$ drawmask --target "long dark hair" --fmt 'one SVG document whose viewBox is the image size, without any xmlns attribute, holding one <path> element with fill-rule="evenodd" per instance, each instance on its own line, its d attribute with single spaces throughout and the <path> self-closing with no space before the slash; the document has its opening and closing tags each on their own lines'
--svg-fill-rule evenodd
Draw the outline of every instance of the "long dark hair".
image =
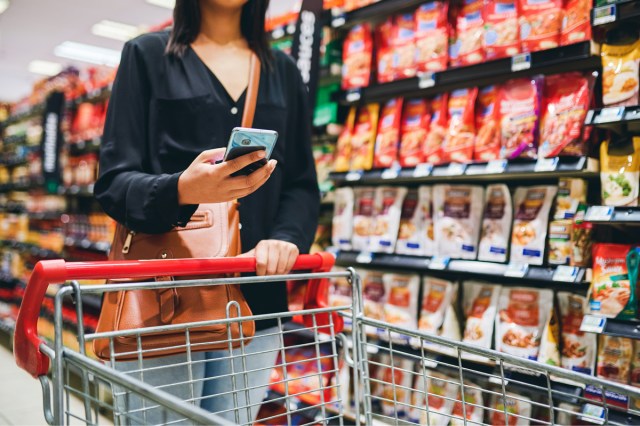
<svg viewBox="0 0 640 426">
<path fill-rule="evenodd" d="M 169 41 L 166 50 L 167 54 L 182 57 L 189 46 L 196 38 L 200 30 L 201 21 L 200 4 L 199 0 L 176 0 L 173 16 L 173 25 Z M 270 64 L 271 52 L 269 47 L 265 30 L 265 17 L 270 0 L 250 0 L 243 5 L 241 19 L 241 32 L 246 39 L 250 47 L 260 59 L 263 64 Z"/>
</svg>

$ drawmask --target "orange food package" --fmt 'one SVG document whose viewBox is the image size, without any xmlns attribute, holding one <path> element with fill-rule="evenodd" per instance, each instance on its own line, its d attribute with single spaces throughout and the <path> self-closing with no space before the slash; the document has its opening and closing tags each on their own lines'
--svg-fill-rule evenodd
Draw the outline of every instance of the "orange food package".
<svg viewBox="0 0 640 426">
<path fill-rule="evenodd" d="M 563 10 L 562 8 L 563 0 L 519 0 L 519 20 L 521 47 L 523 52 L 533 52 L 553 48 L 559 46 Z"/>
<path fill-rule="evenodd" d="M 429 105 L 429 101 L 425 99 L 412 99 L 404 101 L 401 129 L 401 141 L 399 153 L 399 162 L 402 167 L 414 167 L 424 161 L 422 146 L 426 139 L 431 119 L 431 115 Z"/>
<path fill-rule="evenodd" d="M 364 106 L 359 109 L 351 141 L 352 152 L 350 165 L 352 170 L 370 170 L 373 165 L 373 158 L 376 133 L 378 121 L 379 104 L 370 104 Z"/>
<path fill-rule="evenodd" d="M 478 89 L 476 88 L 467 88 L 455 90 L 449 95 L 448 108 L 449 125 L 447 134 L 442 146 L 443 158 L 443 163 L 452 162 L 465 163 L 470 162 L 473 158 L 473 154 L 475 134 L 475 119 L 474 115 L 475 105 Z"/>
<path fill-rule="evenodd" d="M 349 32 L 344 42 L 343 51 L 342 88 L 346 90 L 351 89 L 364 87 L 369 85 L 372 68 L 372 59 L 373 43 L 370 26 L 365 23 L 354 26 Z"/>
<path fill-rule="evenodd" d="M 448 43 L 450 28 L 448 18 L 448 2 L 444 1 L 432 1 L 422 5 L 415 11 L 416 31 L 415 35 L 416 51 L 416 67 L 418 71 L 440 71 L 446 69 L 449 58 Z"/>
<path fill-rule="evenodd" d="M 448 109 L 448 94 L 442 94 L 435 97 L 431 101 L 431 106 L 432 114 L 428 133 L 422 147 L 423 157 L 425 162 L 436 165 L 443 163 L 442 144 L 446 136 L 448 119 L 447 111 Z"/>
<path fill-rule="evenodd" d="M 416 75 L 415 60 L 415 22 L 413 13 L 396 15 L 392 41 L 394 60 L 395 79 L 400 79 L 412 77 Z"/>
<path fill-rule="evenodd" d="M 476 135 L 474 147 L 474 160 L 481 161 L 492 161 L 500 158 L 500 133 L 497 101 L 499 86 L 492 85 L 484 88 L 479 91 L 475 110 L 476 118 Z"/>
<path fill-rule="evenodd" d="M 564 7 L 563 16 L 561 28 L 560 43 L 563 46 L 591 39 L 591 29 L 590 16 L 592 0 L 566 0 Z"/>
<path fill-rule="evenodd" d="M 394 53 L 392 44 L 394 25 L 393 18 L 390 17 L 382 23 L 376 28 L 376 40 L 377 74 L 377 82 L 382 83 L 389 82 L 394 80 Z"/>
<path fill-rule="evenodd" d="M 344 0 L 344 9 L 345 11 L 349 11 L 363 7 L 367 6 L 373 2 L 373 0 Z"/>
<path fill-rule="evenodd" d="M 345 172 L 349 170 L 350 165 L 352 148 L 351 141 L 355 124 L 356 108 L 354 105 L 349 112 L 343 129 L 338 139 L 336 146 L 336 152 L 334 166 L 334 170 L 337 172 Z"/>
<path fill-rule="evenodd" d="M 483 44 L 487 60 L 497 59 L 517 55 L 520 51 L 519 30 L 518 23 L 517 0 L 496 0 L 484 2 L 483 15 L 485 24 L 484 43 Z"/>
<path fill-rule="evenodd" d="M 466 66 L 478 63 L 483 61 L 485 57 L 483 45 L 484 35 L 484 24 L 482 12 L 484 4 L 484 0 L 465 0 L 464 5 L 458 8 L 457 12 L 455 34 L 455 41 L 450 47 L 450 62 L 452 66 Z"/>
<path fill-rule="evenodd" d="M 390 168 L 398 159 L 398 155 L 400 136 L 400 127 L 403 99 L 401 98 L 395 98 L 387 102 L 383 107 L 380 116 L 375 146 L 374 163 L 374 168 Z"/>
</svg>

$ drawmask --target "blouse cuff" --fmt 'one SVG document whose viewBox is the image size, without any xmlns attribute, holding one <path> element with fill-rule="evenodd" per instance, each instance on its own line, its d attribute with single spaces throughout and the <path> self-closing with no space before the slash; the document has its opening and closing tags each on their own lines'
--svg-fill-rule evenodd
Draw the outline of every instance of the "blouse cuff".
<svg viewBox="0 0 640 426">
<path fill-rule="evenodd" d="M 157 204 L 155 210 L 161 217 L 163 222 L 171 225 L 171 227 L 184 226 L 190 221 L 191 217 L 198 208 L 198 204 L 180 205 L 178 199 L 178 181 L 182 172 L 169 175 L 163 175 L 158 178 L 154 190 L 154 198 Z"/>
</svg>

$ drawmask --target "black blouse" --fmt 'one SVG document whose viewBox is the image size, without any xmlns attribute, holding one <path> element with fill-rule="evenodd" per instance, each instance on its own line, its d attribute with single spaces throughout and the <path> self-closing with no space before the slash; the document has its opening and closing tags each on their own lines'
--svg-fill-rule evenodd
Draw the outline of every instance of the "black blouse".
<svg viewBox="0 0 640 426">
<path fill-rule="evenodd" d="M 240 126 L 245 94 L 236 103 L 216 78 L 190 47 L 181 58 L 164 55 L 169 32 L 157 32 L 141 36 L 125 44 L 109 104 L 100 156 L 100 174 L 95 186 L 95 196 L 107 214 L 131 230 L 146 233 L 161 233 L 187 221 L 198 206 L 178 206 L 177 187 L 178 177 L 201 152 L 208 149 L 226 147 L 232 128 Z M 273 239 L 294 243 L 302 254 L 309 251 L 317 226 L 319 203 L 319 194 L 310 138 L 310 123 L 307 90 L 293 59 L 275 50 L 272 66 L 263 65 L 254 122 L 254 128 L 274 130 L 280 134 L 271 157 L 279 162 L 270 179 L 256 192 L 240 200 L 241 236 L 244 251 L 254 248 L 260 240 Z M 247 284 L 243 290 L 254 314 L 287 311 L 287 298 L 285 284 Z"/>
</svg>

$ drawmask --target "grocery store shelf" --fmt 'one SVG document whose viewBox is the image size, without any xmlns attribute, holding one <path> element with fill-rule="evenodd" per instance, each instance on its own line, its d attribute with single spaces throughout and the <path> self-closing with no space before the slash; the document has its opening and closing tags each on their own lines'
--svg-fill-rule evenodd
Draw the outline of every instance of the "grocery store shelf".
<svg viewBox="0 0 640 426">
<path fill-rule="evenodd" d="M 601 206 L 590 206 L 585 215 L 585 221 L 601 225 L 624 226 L 640 226 L 640 207 L 623 207 Z"/>
<path fill-rule="evenodd" d="M 61 216 L 66 213 L 65 212 L 53 211 L 47 211 L 43 212 L 31 212 L 27 213 L 29 219 L 34 220 L 60 220 Z"/>
<path fill-rule="evenodd" d="M 640 132 L 640 106 L 632 106 L 630 107 L 612 107 L 590 110 L 585 120 L 585 125 L 589 125 L 603 129 L 611 130 L 619 134 L 629 131 L 635 133 Z M 640 3 L 638 4 L 640 8 Z"/>
<path fill-rule="evenodd" d="M 112 84 L 107 84 L 109 85 L 90 91 L 85 94 L 73 99 L 67 101 L 66 106 L 71 107 L 78 105 L 82 103 L 97 103 L 105 100 L 109 98 L 111 94 L 112 88 Z"/>
<path fill-rule="evenodd" d="M 595 315 L 584 315 L 580 331 L 599 334 L 636 339 L 640 339 L 640 322 L 638 321 L 614 319 L 615 318 L 607 318 Z"/>
<path fill-rule="evenodd" d="M 27 109 L 14 114 L 9 117 L 4 121 L 0 123 L 0 127 L 6 127 L 16 123 L 36 116 L 44 112 L 44 103 L 38 104 Z"/>
<path fill-rule="evenodd" d="M 68 144 L 69 150 L 69 155 L 73 156 L 77 156 L 90 153 L 95 153 L 99 152 L 101 141 L 101 137 L 96 137 L 96 138 L 78 141 L 78 142 Z"/>
<path fill-rule="evenodd" d="M 586 41 L 575 44 L 542 51 L 517 55 L 513 57 L 490 61 L 466 67 L 455 68 L 420 77 L 405 79 L 383 84 L 374 84 L 364 88 L 347 92 L 338 93 L 338 102 L 345 104 L 363 103 L 382 101 L 395 97 L 416 97 L 432 95 L 450 91 L 461 87 L 480 86 L 503 82 L 507 79 L 540 73 L 547 74 L 571 71 L 597 70 L 601 68 L 601 60 L 599 56 L 594 56 L 591 41 Z"/>
<path fill-rule="evenodd" d="M 88 185 L 72 185 L 68 187 L 60 187 L 58 191 L 59 195 L 65 195 L 83 197 L 93 197 L 93 190 L 94 186 L 93 183 Z"/>
<path fill-rule="evenodd" d="M 598 160 L 586 157 L 559 157 L 543 161 L 529 160 L 503 160 L 487 163 L 475 163 L 467 165 L 420 166 L 415 168 L 378 170 L 359 172 L 338 173 L 332 172 L 329 177 L 336 183 L 354 185 L 386 184 L 390 183 L 397 184 L 456 182 L 500 181 L 549 181 L 564 177 L 578 177 L 586 179 L 599 179 L 598 166 Z"/>
<path fill-rule="evenodd" d="M 42 187 L 43 183 L 42 179 L 36 179 L 34 180 L 26 181 L 15 183 L 8 183 L 0 185 L 0 193 L 15 192 L 13 191 L 19 192 L 23 192 Z"/>
<path fill-rule="evenodd" d="M 426 2 L 426 0 L 380 0 L 367 6 L 361 7 L 349 12 L 343 13 L 337 8 L 332 11 L 331 22 L 331 26 L 335 28 L 348 27 L 355 25 L 363 21 L 375 20 L 399 13 L 414 8 Z"/>
<path fill-rule="evenodd" d="M 110 243 L 104 242 L 92 242 L 86 239 L 81 239 L 67 238 L 65 241 L 65 246 L 77 249 L 92 251 L 102 254 L 108 255 L 110 248 Z"/>
<path fill-rule="evenodd" d="M 632 0 L 625 1 L 620 1 L 609 5 L 593 8 L 591 13 L 592 27 L 603 27 L 610 26 L 615 23 L 624 22 L 632 22 L 639 18 L 640 18 L 640 2 Z"/>
<path fill-rule="evenodd" d="M 45 249 L 33 244 L 21 242 L 10 240 L 0 240 L 0 247 L 16 250 L 20 251 L 24 253 L 29 254 L 35 257 L 43 259 L 59 259 L 63 256 L 59 253 L 51 250 Z"/>
</svg>

